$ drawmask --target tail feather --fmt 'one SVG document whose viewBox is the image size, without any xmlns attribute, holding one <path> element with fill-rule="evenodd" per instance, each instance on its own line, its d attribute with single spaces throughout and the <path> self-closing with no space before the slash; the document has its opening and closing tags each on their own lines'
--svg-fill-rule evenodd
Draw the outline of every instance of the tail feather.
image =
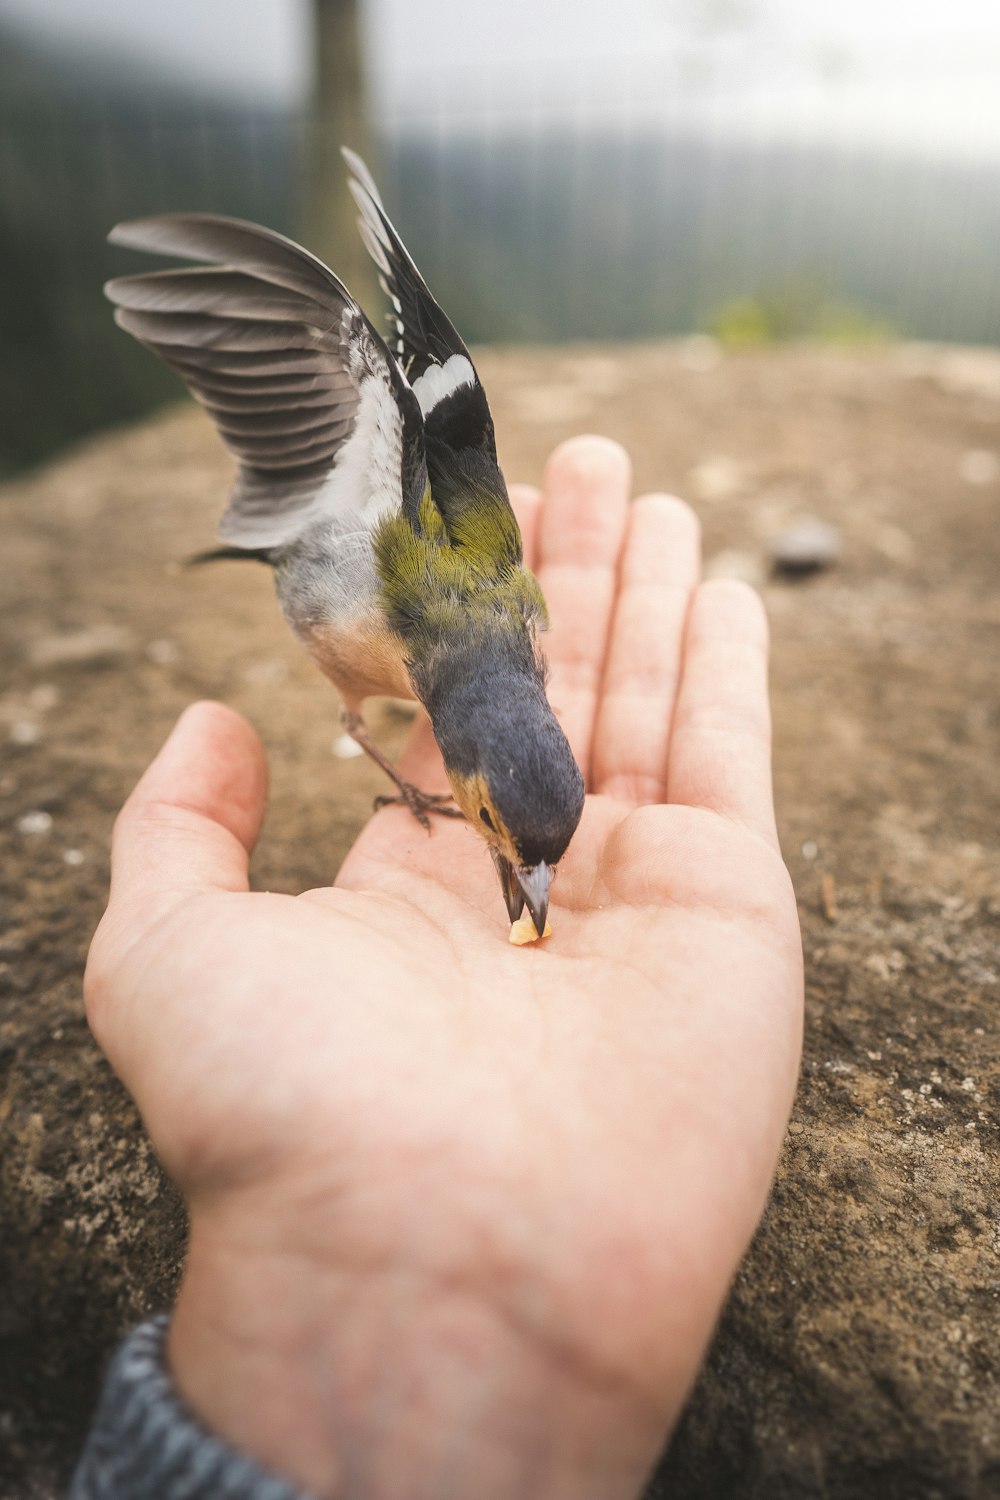
<svg viewBox="0 0 1000 1500">
<path fill-rule="evenodd" d="M 246 548 L 231 546 L 223 546 L 195 554 L 185 559 L 185 566 L 192 567 L 223 560 L 248 560 L 273 565 L 274 559 L 272 550 L 268 548 Z"/>
</svg>

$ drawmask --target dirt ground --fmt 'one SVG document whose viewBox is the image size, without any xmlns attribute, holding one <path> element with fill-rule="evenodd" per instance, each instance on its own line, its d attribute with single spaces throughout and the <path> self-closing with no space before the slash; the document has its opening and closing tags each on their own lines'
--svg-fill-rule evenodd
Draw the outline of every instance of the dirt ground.
<svg viewBox="0 0 1000 1500">
<path fill-rule="evenodd" d="M 693 499 L 704 525 L 709 566 L 760 581 L 773 624 L 777 791 L 784 851 L 799 891 L 807 963 L 808 1026 L 801 1088 L 766 1218 L 736 1283 L 706 1368 L 653 1486 L 655 1496 L 936 1500 L 1000 1496 L 1000 1168 L 998 1162 L 1000 939 L 1000 586 L 1000 354 L 903 346 L 865 354 L 790 348 L 726 356 L 701 342 L 632 348 L 483 353 L 479 364 L 492 398 L 508 477 L 536 480 L 547 451 L 569 432 L 591 429 L 617 437 L 634 452 L 639 488 L 671 488 Z M 109 1352 L 129 1324 L 171 1300 L 185 1243 L 183 1209 L 153 1161 L 132 1109 L 90 1041 L 79 1000 L 82 959 L 103 904 L 113 814 L 184 704 L 206 694 L 230 701 L 259 727 L 274 767 L 271 807 L 253 869 L 256 885 L 292 891 L 331 879 L 380 782 L 366 762 L 335 759 L 336 701 L 284 628 L 264 568 L 180 570 L 176 559 L 210 544 L 230 465 L 200 413 L 185 407 L 130 431 L 99 438 L 3 493 L 0 1035 L 0 1500 L 50 1500 L 66 1481 Z M 840 564 L 800 583 L 768 577 L 767 543 L 803 511 L 833 521 L 844 537 Z M 405 725 L 386 710 L 380 728 L 392 745 Z"/>
</svg>

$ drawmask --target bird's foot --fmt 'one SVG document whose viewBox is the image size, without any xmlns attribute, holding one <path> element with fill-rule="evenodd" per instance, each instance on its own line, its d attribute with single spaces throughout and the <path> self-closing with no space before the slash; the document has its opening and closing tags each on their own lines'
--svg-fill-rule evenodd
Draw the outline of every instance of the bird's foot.
<svg viewBox="0 0 1000 1500">
<path fill-rule="evenodd" d="M 429 833 L 431 828 L 429 814 L 455 818 L 464 818 L 450 793 L 431 794 L 402 779 L 396 769 L 371 740 L 361 715 L 345 708 L 342 712 L 342 722 L 345 730 L 380 767 L 399 789 L 398 793 L 381 795 L 375 798 L 373 805 L 376 811 L 387 805 L 404 805 Z"/>
<path fill-rule="evenodd" d="M 385 794 L 375 797 L 373 806 L 377 810 L 390 805 L 404 805 L 429 833 L 431 828 L 429 814 L 454 818 L 463 818 L 464 814 L 455 804 L 450 793 L 434 794 L 426 793 L 411 783 L 400 780 L 398 794 L 393 795 Z"/>
</svg>

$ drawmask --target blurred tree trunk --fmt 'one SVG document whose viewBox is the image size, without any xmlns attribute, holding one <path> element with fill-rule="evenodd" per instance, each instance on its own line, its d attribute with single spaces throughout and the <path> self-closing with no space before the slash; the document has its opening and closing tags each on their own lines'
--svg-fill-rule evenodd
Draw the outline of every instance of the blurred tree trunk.
<svg viewBox="0 0 1000 1500">
<path fill-rule="evenodd" d="M 368 114 L 361 17 L 361 0 L 312 0 L 313 38 L 313 80 L 311 104 L 306 123 L 304 240 L 309 249 L 330 265 L 380 326 L 380 291 L 356 227 L 357 210 L 347 188 L 348 171 L 339 151 L 344 144 L 358 152 L 376 173 L 378 164 L 372 160 L 373 137 Z"/>
</svg>

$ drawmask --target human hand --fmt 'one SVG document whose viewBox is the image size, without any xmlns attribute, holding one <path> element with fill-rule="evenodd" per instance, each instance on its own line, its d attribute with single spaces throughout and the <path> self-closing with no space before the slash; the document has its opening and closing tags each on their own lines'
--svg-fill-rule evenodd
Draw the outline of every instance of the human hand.
<svg viewBox="0 0 1000 1500">
<path fill-rule="evenodd" d="M 547 468 L 543 496 L 515 491 L 528 561 L 536 567 L 552 613 L 550 696 L 588 778 L 588 807 L 552 889 L 552 938 L 528 949 L 511 948 L 491 862 L 471 828 L 436 819 L 430 839 L 402 808 L 384 809 L 364 829 L 332 887 L 295 897 L 248 892 L 247 862 L 264 810 L 265 772 L 260 744 L 242 718 L 215 704 L 189 709 L 124 808 L 116 828 L 111 899 L 88 963 L 87 1000 L 94 1033 L 140 1107 L 157 1151 L 190 1203 L 192 1244 L 168 1348 L 177 1385 L 211 1428 L 318 1496 L 421 1500 L 474 1492 L 480 1500 L 623 1500 L 639 1491 L 694 1377 L 729 1281 L 762 1210 L 790 1105 L 799 1057 L 802 981 L 796 906 L 777 846 L 770 792 L 765 620 L 757 597 L 733 582 L 701 585 L 695 517 L 677 500 L 651 496 L 628 505 L 628 461 L 612 443 L 583 438 L 559 448 Z M 419 724 L 402 766 L 428 790 L 447 785 L 427 724 Z"/>
</svg>

